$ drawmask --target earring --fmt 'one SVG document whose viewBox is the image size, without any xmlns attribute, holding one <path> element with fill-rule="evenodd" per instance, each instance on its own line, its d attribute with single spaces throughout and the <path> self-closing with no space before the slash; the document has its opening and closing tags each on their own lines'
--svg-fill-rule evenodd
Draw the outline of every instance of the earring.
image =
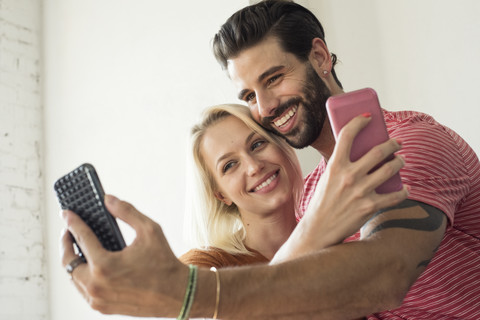
<svg viewBox="0 0 480 320">
<path fill-rule="evenodd" d="M 323 75 L 327 75 L 329 72 L 328 70 L 323 70 Z"/>
</svg>

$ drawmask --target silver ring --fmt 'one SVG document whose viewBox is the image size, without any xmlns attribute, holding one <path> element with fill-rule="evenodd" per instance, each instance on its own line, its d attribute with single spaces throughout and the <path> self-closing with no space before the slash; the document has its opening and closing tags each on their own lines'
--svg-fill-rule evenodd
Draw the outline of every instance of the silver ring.
<svg viewBox="0 0 480 320">
<path fill-rule="evenodd" d="M 84 256 L 79 256 L 74 259 L 69 263 L 65 266 L 67 273 L 71 274 L 77 266 L 78 267 L 80 264 L 85 263 L 86 263 L 86 260 Z"/>
</svg>

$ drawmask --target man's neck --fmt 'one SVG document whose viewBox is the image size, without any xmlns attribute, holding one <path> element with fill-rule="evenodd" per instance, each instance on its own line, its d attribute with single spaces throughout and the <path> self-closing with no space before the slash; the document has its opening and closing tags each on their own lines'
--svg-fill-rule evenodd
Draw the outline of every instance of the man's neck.
<svg viewBox="0 0 480 320">
<path fill-rule="evenodd" d="M 326 161 L 328 161 L 332 154 L 335 146 L 335 139 L 331 128 L 330 123 L 328 118 L 326 118 L 322 130 L 319 135 L 317 139 L 310 145 L 319 152 Z M 331 74 L 330 74 L 328 78 L 324 80 L 326 85 L 330 92 L 332 96 L 343 94 L 344 90 L 338 85 Z"/>
<path fill-rule="evenodd" d="M 316 140 L 310 145 L 316 150 L 324 157 L 326 161 L 330 158 L 333 152 L 335 145 L 335 140 L 331 129 L 330 122 L 326 119 L 323 127 L 321 132 Z"/>
</svg>

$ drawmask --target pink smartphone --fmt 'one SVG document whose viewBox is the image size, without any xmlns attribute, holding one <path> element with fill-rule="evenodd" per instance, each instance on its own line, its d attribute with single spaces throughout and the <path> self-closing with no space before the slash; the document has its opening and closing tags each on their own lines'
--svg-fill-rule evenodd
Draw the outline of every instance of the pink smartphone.
<svg viewBox="0 0 480 320">
<path fill-rule="evenodd" d="M 364 113 L 371 113 L 372 118 L 369 124 L 363 129 L 359 133 L 354 139 L 351 151 L 350 158 L 352 162 L 356 161 L 369 151 L 371 148 L 388 140 L 389 138 L 380 104 L 376 92 L 370 88 L 366 88 L 330 97 L 327 101 L 326 106 L 332 129 L 336 140 L 342 127 L 355 117 Z M 376 188 L 376 192 L 381 194 L 402 190 L 402 184 L 399 172 Z M 386 162 L 391 160 L 395 156 L 391 155 L 373 168 L 370 172 L 374 171 Z"/>
</svg>

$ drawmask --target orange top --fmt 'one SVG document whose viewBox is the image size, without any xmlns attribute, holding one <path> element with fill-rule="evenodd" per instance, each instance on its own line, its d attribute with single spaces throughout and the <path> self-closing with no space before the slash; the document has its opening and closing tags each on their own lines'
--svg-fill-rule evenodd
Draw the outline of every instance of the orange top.
<svg viewBox="0 0 480 320">
<path fill-rule="evenodd" d="M 252 253 L 251 255 L 243 254 L 232 254 L 217 248 L 212 247 L 207 249 L 191 249 L 179 258 L 184 264 L 192 264 L 201 267 L 211 268 L 212 267 L 219 268 L 252 264 L 259 263 L 268 263 L 270 259 L 268 259 L 258 252 L 252 249 L 247 249 Z"/>
</svg>

